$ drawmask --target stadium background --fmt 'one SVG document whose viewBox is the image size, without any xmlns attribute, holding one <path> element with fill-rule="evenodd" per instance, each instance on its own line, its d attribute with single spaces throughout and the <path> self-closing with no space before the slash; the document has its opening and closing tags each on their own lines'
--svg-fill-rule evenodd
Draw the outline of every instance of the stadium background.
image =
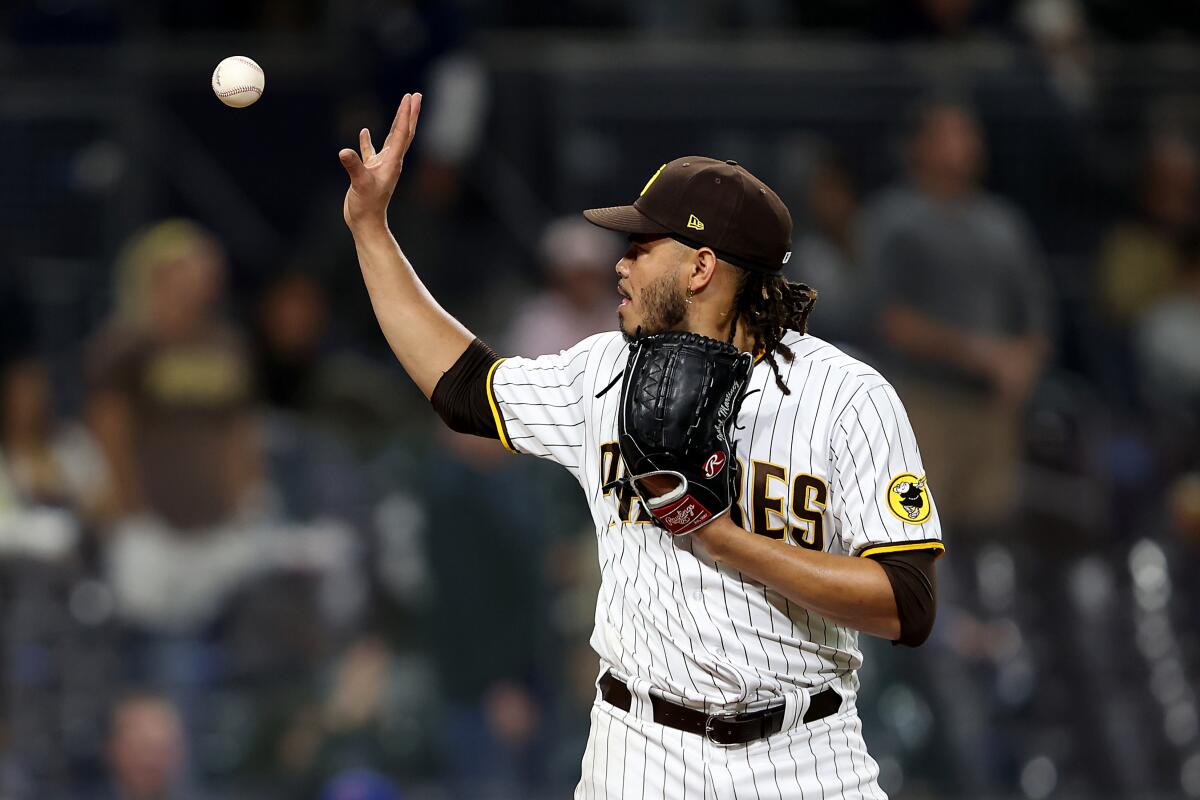
<svg viewBox="0 0 1200 800">
<path fill-rule="evenodd" d="M 373 320 L 339 208 L 346 181 L 335 155 L 364 124 L 380 132 L 404 91 L 423 90 L 427 112 L 392 208 L 393 230 L 437 298 L 501 352 L 537 354 L 612 324 L 615 243 L 561 218 L 588 206 L 625 202 L 659 164 L 685 152 L 737 159 L 781 191 L 798 222 L 792 274 L 823 291 L 811 329 L 861 352 L 891 377 L 918 376 L 925 397 L 970 397 L 963 415 L 1005 437 L 998 448 L 979 444 L 966 475 L 1016 475 L 984 504 L 941 494 L 932 463 L 934 497 L 967 508 L 947 524 L 939 621 L 930 642 L 915 652 L 869 641 L 860 707 L 885 786 L 895 798 L 1200 798 L 1200 646 L 1195 619 L 1200 583 L 1200 258 L 1197 138 L 1200 133 L 1200 20 L 1192 3 L 1108 0 L 809 0 L 600 0 L 120 3 L 115 0 L 9 0 L 0 11 L 0 345 L 3 351 L 0 460 L 0 798 L 523 798 L 568 796 L 578 773 L 595 664 L 587 645 L 597 580 L 592 531 L 571 481 L 552 468 L 446 432 L 390 356 Z M 891 260 L 905 232 L 877 247 L 887 192 L 982 142 L 982 196 L 1023 242 L 1013 267 L 1024 276 L 1006 312 L 1049 345 L 1036 383 L 1013 399 L 1005 428 L 992 390 L 897 353 L 889 291 L 918 307 L 973 301 L 973 253 L 950 249 Z M 219 105 L 206 83 L 216 61 L 236 52 L 258 59 L 268 75 L 264 99 L 243 112 Z M 147 351 L 159 357 L 154 390 L 136 381 Z M 197 345 L 172 345 L 174 329 L 200 331 Z"/>
</svg>

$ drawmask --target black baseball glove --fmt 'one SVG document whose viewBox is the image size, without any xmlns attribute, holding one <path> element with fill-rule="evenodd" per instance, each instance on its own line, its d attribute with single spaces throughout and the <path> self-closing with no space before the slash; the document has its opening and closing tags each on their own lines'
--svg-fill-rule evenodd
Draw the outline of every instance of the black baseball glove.
<svg viewBox="0 0 1200 800">
<path fill-rule="evenodd" d="M 738 469 L 730 438 L 753 364 L 752 357 L 723 342 L 692 333 L 669 332 L 642 337 L 632 343 L 624 375 L 618 417 L 619 444 L 627 475 L 622 481 L 630 484 L 658 525 L 675 535 L 688 534 L 726 513 L 737 498 Z"/>
</svg>

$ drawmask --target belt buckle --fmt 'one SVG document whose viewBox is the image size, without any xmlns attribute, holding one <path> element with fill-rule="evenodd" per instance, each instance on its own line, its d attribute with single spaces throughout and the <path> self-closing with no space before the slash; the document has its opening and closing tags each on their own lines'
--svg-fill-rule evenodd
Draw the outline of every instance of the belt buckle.
<svg viewBox="0 0 1200 800">
<path fill-rule="evenodd" d="M 712 736 L 714 721 L 720 720 L 731 719 L 727 716 L 715 715 L 706 715 L 704 736 L 707 741 L 716 746 L 726 748 L 735 747 L 737 743 L 724 743 L 714 740 Z"/>
</svg>

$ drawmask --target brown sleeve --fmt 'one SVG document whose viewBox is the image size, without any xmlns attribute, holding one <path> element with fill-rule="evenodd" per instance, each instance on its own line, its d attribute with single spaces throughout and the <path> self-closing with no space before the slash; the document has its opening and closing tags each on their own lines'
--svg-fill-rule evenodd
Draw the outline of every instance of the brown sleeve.
<svg viewBox="0 0 1200 800">
<path fill-rule="evenodd" d="M 434 409 L 446 424 L 454 431 L 494 439 L 500 439 L 488 399 L 487 381 L 490 367 L 501 358 L 487 345 L 476 338 L 437 383 L 430 399 Z"/>
<path fill-rule="evenodd" d="M 934 561 L 938 554 L 937 550 L 930 549 L 881 554 L 870 557 L 881 565 L 887 575 L 893 589 L 901 630 L 900 636 L 895 643 L 915 648 L 925 642 L 931 632 L 936 614 L 936 578 Z"/>
</svg>

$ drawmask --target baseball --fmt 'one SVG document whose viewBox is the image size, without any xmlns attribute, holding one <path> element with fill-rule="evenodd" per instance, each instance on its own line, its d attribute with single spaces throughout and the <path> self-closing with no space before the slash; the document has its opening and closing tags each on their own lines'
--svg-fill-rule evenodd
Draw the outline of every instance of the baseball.
<svg viewBox="0 0 1200 800">
<path fill-rule="evenodd" d="M 214 71 L 211 80 L 213 92 L 222 103 L 233 108 L 242 108 L 252 105 L 261 97 L 265 86 L 265 74 L 259 65 L 253 60 L 244 56 L 231 56 L 221 61 Z"/>
</svg>

